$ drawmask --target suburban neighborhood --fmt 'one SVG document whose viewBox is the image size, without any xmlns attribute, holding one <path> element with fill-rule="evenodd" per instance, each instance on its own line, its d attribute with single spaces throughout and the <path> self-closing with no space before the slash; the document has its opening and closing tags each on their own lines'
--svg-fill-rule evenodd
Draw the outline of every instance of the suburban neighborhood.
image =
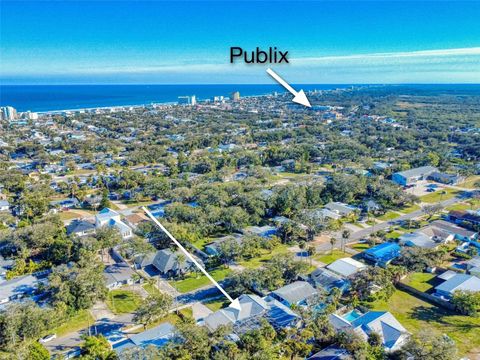
<svg viewBox="0 0 480 360">
<path fill-rule="evenodd" d="M 0 122 L 0 359 L 20 351 L 24 359 L 43 359 L 37 353 L 56 359 L 445 359 L 480 359 L 480 106 L 478 95 L 464 95 L 468 102 L 455 95 L 420 94 L 409 88 L 359 87 L 309 92 L 312 110 L 293 104 L 282 94 L 242 98 L 240 94 L 203 100 L 179 99 L 178 104 L 158 104 L 38 113 L 19 113 Z M 195 261 L 186 256 L 145 213 L 143 206 L 182 244 Z M 196 261 L 240 304 L 235 307 L 198 268 Z M 428 129 L 432 110 L 441 115 Z M 471 117 L 459 117 L 460 109 L 469 109 Z"/>
</svg>

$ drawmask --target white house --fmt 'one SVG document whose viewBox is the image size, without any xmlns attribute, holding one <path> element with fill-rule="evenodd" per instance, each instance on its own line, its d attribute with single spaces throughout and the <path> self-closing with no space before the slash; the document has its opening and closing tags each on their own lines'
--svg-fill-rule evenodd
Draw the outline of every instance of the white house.
<svg viewBox="0 0 480 360">
<path fill-rule="evenodd" d="M 360 271 L 364 270 L 367 266 L 360 262 L 351 258 L 347 257 L 347 258 L 338 259 L 327 266 L 329 270 L 343 277 L 347 278 L 355 274 Z"/>
<path fill-rule="evenodd" d="M 96 228 L 100 228 L 104 226 L 114 227 L 118 229 L 123 239 L 127 239 L 133 237 L 133 233 L 131 228 L 126 224 L 122 221 L 119 213 L 109 208 L 103 208 L 95 217 L 95 224 Z"/>
</svg>

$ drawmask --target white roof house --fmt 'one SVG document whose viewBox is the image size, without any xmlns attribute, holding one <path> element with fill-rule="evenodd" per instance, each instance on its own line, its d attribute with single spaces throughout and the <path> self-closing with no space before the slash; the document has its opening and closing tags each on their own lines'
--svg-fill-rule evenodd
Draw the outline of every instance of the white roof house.
<svg viewBox="0 0 480 360">
<path fill-rule="evenodd" d="M 451 298 L 456 291 L 471 291 L 476 292 L 480 291 L 480 278 L 472 275 L 461 274 L 457 274 L 451 277 L 447 280 L 435 288 L 437 297 L 438 296 L 447 298 Z"/>
<path fill-rule="evenodd" d="M 308 282 L 304 281 L 296 281 L 272 292 L 271 296 L 273 297 L 287 306 L 296 305 L 301 305 L 306 304 L 306 301 L 317 293 L 317 292 Z"/>
<path fill-rule="evenodd" d="M 355 274 L 360 271 L 364 270 L 367 266 L 360 262 L 349 257 L 339 259 L 333 262 L 327 266 L 328 269 L 344 277 L 349 277 Z"/>
<path fill-rule="evenodd" d="M 127 224 L 122 221 L 119 213 L 109 208 L 103 208 L 99 213 L 95 215 L 95 224 L 96 228 L 99 228 L 105 226 L 113 227 L 117 228 L 121 235 L 123 239 L 127 239 L 133 237 L 133 232 L 131 228 Z"/>
<path fill-rule="evenodd" d="M 399 349 L 409 337 L 409 333 L 401 324 L 390 312 L 380 311 L 370 311 L 364 314 L 359 313 L 355 310 L 343 315 L 331 314 L 329 318 L 330 321 L 335 330 L 340 331 L 352 330 L 364 338 L 365 342 L 368 338 L 370 333 L 376 333 L 380 336 L 383 345 L 386 351 L 395 351 Z"/>
</svg>

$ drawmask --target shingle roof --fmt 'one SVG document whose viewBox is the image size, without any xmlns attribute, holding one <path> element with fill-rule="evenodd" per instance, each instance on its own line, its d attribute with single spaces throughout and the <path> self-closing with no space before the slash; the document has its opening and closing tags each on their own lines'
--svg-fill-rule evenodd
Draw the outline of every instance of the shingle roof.
<svg viewBox="0 0 480 360">
<path fill-rule="evenodd" d="M 308 282 L 302 281 L 296 281 L 290 284 L 273 291 L 273 295 L 274 294 L 282 299 L 286 300 L 290 304 L 297 304 L 303 301 L 316 294 L 317 292 Z"/>
</svg>

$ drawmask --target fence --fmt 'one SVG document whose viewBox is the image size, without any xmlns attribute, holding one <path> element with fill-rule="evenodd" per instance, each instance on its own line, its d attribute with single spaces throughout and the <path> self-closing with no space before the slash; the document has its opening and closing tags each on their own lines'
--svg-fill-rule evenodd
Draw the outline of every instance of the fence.
<svg viewBox="0 0 480 360">
<path fill-rule="evenodd" d="M 418 290 L 410 286 L 405 284 L 406 283 L 399 282 L 398 284 L 397 282 L 397 287 L 406 291 L 417 297 L 418 297 L 426 301 L 442 307 L 452 311 L 456 310 L 455 306 L 451 303 L 449 302 L 434 296 Z"/>
</svg>

